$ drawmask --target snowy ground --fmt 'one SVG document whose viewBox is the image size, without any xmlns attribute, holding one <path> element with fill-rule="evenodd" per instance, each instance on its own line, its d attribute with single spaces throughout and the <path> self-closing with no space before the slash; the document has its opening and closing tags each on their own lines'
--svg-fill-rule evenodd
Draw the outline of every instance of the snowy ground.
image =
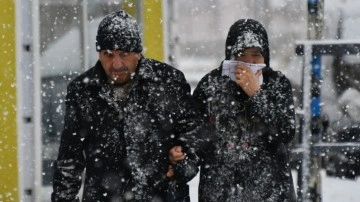
<svg viewBox="0 0 360 202">
<path fill-rule="evenodd" d="M 322 201 L 325 202 L 356 202 L 360 201 L 360 179 L 354 180 L 344 180 L 326 176 L 325 171 L 322 171 L 321 173 L 322 179 L 321 177 L 322 183 L 322 192 L 323 196 Z M 189 184 L 190 186 L 190 192 L 191 202 L 198 202 L 197 195 L 199 179 L 197 175 Z M 296 172 L 293 172 L 294 180 L 296 185 Z"/>
<path fill-rule="evenodd" d="M 360 179 L 354 180 L 344 180 L 326 176 L 325 171 L 321 171 L 322 181 L 322 192 L 323 196 L 322 201 L 325 202 L 358 202 L 360 199 Z M 193 180 L 189 182 L 190 188 L 190 194 L 191 202 L 198 202 L 197 195 L 199 179 L 197 175 Z M 43 189 L 42 202 L 50 202 L 50 195 L 52 190 L 50 186 Z M 296 186 L 296 172 L 293 172 L 294 180 Z"/>
<path fill-rule="evenodd" d="M 355 180 L 346 180 L 338 179 L 331 177 L 323 177 L 326 176 L 323 171 L 322 175 L 323 185 L 322 183 L 323 202 L 355 202 L 360 200 L 360 180 L 358 179 L 354 181 Z"/>
</svg>

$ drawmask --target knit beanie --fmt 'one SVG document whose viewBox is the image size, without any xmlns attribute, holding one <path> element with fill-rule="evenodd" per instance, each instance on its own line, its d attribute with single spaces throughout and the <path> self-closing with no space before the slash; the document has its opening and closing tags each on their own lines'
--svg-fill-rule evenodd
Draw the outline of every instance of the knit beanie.
<svg viewBox="0 0 360 202">
<path fill-rule="evenodd" d="M 100 22 L 97 33 L 96 40 L 96 51 L 105 50 L 117 50 L 133 52 L 142 52 L 142 44 L 140 34 L 140 30 L 139 26 L 134 18 L 124 11 L 120 10 L 120 11 L 110 13 Z"/>
<path fill-rule="evenodd" d="M 269 46 L 267 33 L 265 29 L 258 21 L 251 19 L 240 19 L 233 24 L 230 28 L 226 40 L 225 54 L 226 60 L 230 60 L 234 56 L 238 54 L 238 53 L 246 48 L 253 48 L 257 47 L 261 49 L 263 55 L 265 60 L 265 64 L 269 67 L 270 59 L 270 55 Z"/>
</svg>

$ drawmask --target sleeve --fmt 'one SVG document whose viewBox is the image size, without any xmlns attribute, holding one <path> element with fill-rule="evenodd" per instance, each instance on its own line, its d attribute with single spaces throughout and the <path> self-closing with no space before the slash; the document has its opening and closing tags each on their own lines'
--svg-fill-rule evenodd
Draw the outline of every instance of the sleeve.
<svg viewBox="0 0 360 202">
<path fill-rule="evenodd" d="M 206 110 L 207 101 L 207 97 L 205 91 L 205 89 L 207 85 L 207 77 L 204 77 L 198 84 L 193 93 L 193 97 L 196 109 L 197 108 L 201 114 L 203 118 L 207 118 L 208 116 L 208 114 Z"/>
<path fill-rule="evenodd" d="M 200 151 L 209 146 L 210 140 L 210 130 L 211 128 L 208 122 L 208 118 L 206 111 L 206 103 L 201 100 L 204 97 L 199 98 L 196 93 L 191 97 L 190 88 L 188 87 L 179 87 L 179 92 L 178 98 L 179 102 L 177 106 L 178 110 L 174 112 L 176 115 L 178 124 L 176 128 L 179 135 L 179 139 L 184 145 L 187 148 L 188 152 L 196 152 Z M 180 84 L 183 86 L 188 85 L 185 80 Z M 204 93 L 200 90 L 198 86 L 195 91 L 196 92 Z M 206 95 L 201 94 L 202 97 Z"/>
<path fill-rule="evenodd" d="M 193 117 L 194 122 L 190 121 L 192 125 L 196 126 L 195 129 L 189 131 L 181 134 L 179 139 L 184 143 L 185 147 L 185 151 L 187 155 L 185 160 L 177 163 L 174 167 L 174 171 L 176 176 L 182 176 L 186 181 L 190 181 L 196 175 L 199 170 L 199 167 L 201 163 L 201 159 L 206 155 L 206 152 L 211 144 L 211 135 L 212 127 L 209 121 L 208 122 L 209 117 L 207 113 L 207 101 L 205 88 L 206 86 L 207 77 L 204 77 L 199 83 L 194 91 L 193 97 L 189 98 L 191 100 L 190 105 L 192 106 L 183 106 L 193 112 L 194 119 Z M 191 118 L 185 117 L 187 120 L 191 120 Z"/>
<path fill-rule="evenodd" d="M 173 88 L 177 89 L 172 96 L 176 97 L 176 101 L 177 100 L 175 109 L 172 113 L 172 115 L 176 121 L 175 132 L 179 144 L 183 146 L 184 151 L 187 155 L 185 160 L 176 164 L 174 168 L 175 175 L 178 181 L 185 183 L 189 181 L 196 176 L 199 170 L 198 167 L 198 158 L 195 152 L 196 148 L 200 147 L 204 144 L 205 140 L 202 136 L 206 135 L 206 128 L 201 117 L 200 111 L 196 108 L 196 104 L 191 94 L 190 90 L 190 86 L 185 79 L 182 73 L 176 82 L 173 83 Z"/>
<path fill-rule="evenodd" d="M 279 75 L 274 79 L 270 79 L 269 84 L 258 92 L 252 97 L 248 100 L 247 105 L 249 115 L 251 120 L 253 121 L 256 128 L 256 133 L 258 135 L 267 138 L 264 140 L 271 144 L 286 144 L 290 142 L 293 138 L 295 134 L 295 118 L 294 107 L 291 83 L 284 75 L 277 73 Z"/>
<path fill-rule="evenodd" d="M 75 89 L 69 85 L 65 103 L 66 107 L 66 111 L 64 121 L 64 129 L 61 136 L 60 146 L 57 160 L 54 163 L 53 190 L 51 198 L 52 202 L 59 201 L 63 202 L 66 201 L 70 201 L 72 202 L 79 201 L 77 195 L 82 183 L 82 175 L 85 165 L 85 160 L 83 152 L 83 147 L 81 139 L 81 126 L 78 112 L 75 100 L 76 96 L 77 97 Z"/>
<path fill-rule="evenodd" d="M 147 80 L 147 86 L 145 94 L 150 95 L 148 99 L 152 120 L 155 127 L 151 129 L 153 134 L 161 134 L 161 138 L 155 142 L 149 143 L 149 145 L 156 145 L 156 147 L 149 149 L 144 153 L 150 153 L 151 157 L 145 159 L 138 155 L 142 150 L 142 145 L 137 141 L 130 139 L 132 147 L 127 151 L 128 158 L 131 159 L 131 171 L 135 181 L 135 186 L 140 190 L 144 187 L 151 185 L 155 191 L 163 191 L 168 189 L 170 179 L 166 177 L 166 174 L 169 163 L 168 159 L 169 151 L 174 145 L 181 145 L 185 147 L 185 143 L 179 139 L 185 135 L 190 135 L 195 136 L 199 127 L 201 126 L 197 120 L 197 115 L 196 111 L 192 110 L 190 86 L 186 81 L 184 75 L 179 71 L 169 67 L 156 73 L 156 80 Z M 175 180 L 179 187 L 183 187 L 187 181 L 184 176 L 178 175 Z M 139 127 L 132 127 L 136 134 L 146 133 L 146 131 Z M 134 198 L 140 200 L 142 196 L 139 195 Z M 192 177 L 196 176 L 197 170 Z M 146 137 L 146 134 L 141 135 Z"/>
</svg>

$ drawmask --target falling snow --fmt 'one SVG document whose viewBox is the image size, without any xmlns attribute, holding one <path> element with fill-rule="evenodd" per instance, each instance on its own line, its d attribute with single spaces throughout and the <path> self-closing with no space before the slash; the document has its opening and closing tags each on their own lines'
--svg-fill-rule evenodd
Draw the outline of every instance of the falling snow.
<svg viewBox="0 0 360 202">
<path fill-rule="evenodd" d="M 168 19 L 160 19 L 161 23 L 169 26 L 165 34 L 169 34 L 166 61 L 183 71 L 193 91 L 205 74 L 217 68 L 224 59 L 225 42 L 228 29 L 232 23 L 241 18 L 257 19 L 263 23 L 268 33 L 271 59 L 270 66 L 273 70 L 282 72 L 279 77 L 285 76 L 291 81 L 295 104 L 288 106 L 282 104 L 274 106 L 265 94 L 258 94 L 255 110 L 266 118 L 270 125 L 278 122 L 277 112 L 296 111 L 296 119 L 287 120 L 290 126 L 296 124 L 296 132 L 298 136 L 300 131 L 298 118 L 307 113 L 300 108 L 301 103 L 303 58 L 295 55 L 295 44 L 307 38 L 307 1 L 286 0 L 272 1 L 215 1 L 184 0 L 172 2 Z M 49 200 L 51 192 L 53 161 L 57 157 L 61 132 L 64 126 L 66 86 L 83 72 L 95 65 L 98 58 L 97 50 L 102 48 L 96 44 L 96 32 L 101 19 L 107 14 L 118 9 L 122 1 L 98 1 L 88 1 L 88 23 L 82 24 L 81 6 L 73 2 L 52 3 L 45 1 L 40 8 L 41 28 L 40 38 L 41 64 L 41 123 L 43 164 L 44 164 L 42 197 L 44 202 Z M 360 59 L 359 55 L 345 55 L 339 59 L 329 56 L 322 56 L 321 106 L 324 117 L 322 124 L 326 129 L 323 141 L 331 141 L 342 140 L 359 141 L 360 103 L 359 75 Z M 235 201 L 238 193 L 251 191 L 235 180 L 234 171 L 240 171 L 253 155 L 270 165 L 271 159 L 261 152 L 264 146 L 258 138 L 250 140 L 260 144 L 250 145 L 251 153 L 241 142 L 245 136 L 233 136 L 230 129 L 244 132 L 247 128 L 240 127 L 234 110 L 244 111 L 244 106 L 232 97 L 216 97 L 220 95 L 226 95 L 227 88 L 233 84 L 230 79 L 208 75 L 208 80 L 213 80 L 217 86 L 202 86 L 205 93 L 213 93 L 205 98 L 206 103 L 217 103 L 213 110 L 218 113 L 214 118 L 215 124 L 223 138 L 214 151 L 223 162 L 221 175 L 213 176 L 210 180 L 230 186 L 230 193 Z M 148 185 L 145 179 L 152 174 L 157 162 L 145 161 L 145 167 L 133 152 L 142 148 L 141 136 L 145 136 L 146 126 L 154 124 L 160 120 L 167 131 L 173 127 L 176 114 L 140 114 L 136 117 L 137 121 L 128 126 L 132 131 L 136 131 L 138 136 L 128 137 L 127 141 L 133 143 L 134 148 L 114 146 L 119 142 L 120 129 L 108 130 L 108 139 L 98 142 L 100 146 L 94 151 L 94 164 L 99 166 L 105 162 L 98 156 L 104 152 L 104 148 L 113 148 L 112 153 L 127 151 L 132 159 L 130 172 L 139 185 L 135 190 Z M 19 76 L 23 83 L 0 81 L 0 89 L 15 89 L 23 93 L 17 98 L 4 92 L 6 98 L 21 99 L 22 107 L 11 106 L 22 113 L 19 119 L 23 121 L 23 127 L 19 152 L 25 168 L 35 167 L 32 136 L 34 99 L 32 62 L 29 55 L 34 48 L 30 46 L 29 51 L 24 51 L 20 63 Z M 360 15 L 358 11 L 360 0 L 325 0 L 323 40 L 349 40 L 355 43 L 360 43 Z M 359 179 L 342 179 L 327 175 L 325 168 L 321 172 L 323 201 L 335 202 L 342 201 L 357 201 L 360 196 L 357 189 L 360 185 Z M 116 111 L 106 110 L 98 106 L 93 109 L 95 95 L 87 95 L 86 99 L 77 94 L 72 96 L 83 100 L 79 105 L 82 109 L 81 118 L 92 123 L 106 121 L 96 116 L 105 114 L 120 118 Z M 230 51 L 235 54 L 245 46 L 261 47 L 262 38 L 252 32 L 247 32 Z M 31 13 L 31 9 L 24 7 L 22 28 L 26 31 L 19 34 L 20 44 L 25 46 L 31 42 Z M 177 103 L 172 100 L 166 103 L 163 95 L 169 89 L 150 87 L 153 98 L 162 103 L 153 107 L 159 111 L 164 111 L 164 104 L 178 109 L 181 103 Z M 243 171 L 252 179 L 260 176 L 274 182 L 273 176 L 269 176 L 267 168 Z M 114 96 L 102 88 L 98 96 L 108 102 L 112 109 L 120 108 Z M 198 186 L 200 180 L 198 175 L 190 183 L 191 202 L 197 201 Z M 155 151 L 150 145 L 147 151 L 159 154 L 165 153 L 164 144 L 154 135 L 152 140 L 160 142 L 151 146 L 162 148 Z M 108 175 L 104 186 L 110 189 L 112 183 L 125 183 L 126 179 Z M 55 164 L 63 169 L 64 176 L 74 176 L 69 170 L 72 160 Z M 119 19 L 103 23 L 114 23 L 107 32 L 117 32 L 125 24 Z M 89 140 L 83 131 L 68 133 L 77 138 L 80 144 Z M 6 105 L 1 112 L 1 120 L 8 121 L 13 112 Z M 6 133 L 0 141 L 0 151 L 10 149 L 6 143 L 10 136 Z M 92 85 L 97 82 L 89 77 L 84 77 L 77 81 L 83 85 Z M 133 110 L 147 110 L 149 106 L 137 104 L 130 108 L 123 109 L 129 113 Z M 20 181 L 33 182 L 34 170 L 27 175 L 19 175 Z M 86 125 L 87 130 L 94 131 L 99 137 L 103 135 L 99 130 L 100 125 Z M 13 193 L 0 193 L 0 200 L 14 200 Z M 206 189 L 207 195 L 216 197 L 218 187 Z M 292 176 L 296 190 L 297 172 L 293 165 Z M 278 133 L 268 137 L 269 142 L 282 138 Z M 16 167 L 14 163 L 0 165 L 0 169 Z M 145 70 L 142 76 L 150 78 L 155 75 Z M 141 27 L 133 26 L 133 31 L 144 30 L 140 22 Z M 1 26 L 6 30 L 13 26 L 7 23 Z M 133 44 L 130 40 L 127 44 L 130 50 L 134 50 Z M 83 41 L 82 34 L 87 30 L 87 41 Z M 279 186 L 273 193 L 280 193 L 284 187 Z M 13 65 L 16 61 L 6 60 L 4 64 Z M 325 162 L 332 153 L 323 153 Z M 270 88 L 285 88 L 289 86 L 274 85 Z M 283 99 L 282 95 L 276 93 L 271 96 Z M 129 2 L 128 7 L 133 8 L 137 5 Z M 127 193 L 129 198 L 141 197 Z M 224 116 L 231 117 L 227 122 L 223 120 Z M 155 76 L 154 81 L 159 82 L 160 76 Z M 212 165 L 206 164 L 204 169 L 210 169 Z M 76 178 L 76 183 L 81 183 L 82 178 Z M 174 134 L 169 134 L 170 139 L 176 138 Z M 6 41 L 2 46 L 10 46 Z M 117 49 L 119 44 L 111 44 Z M 258 176 L 252 175 L 252 171 L 256 172 Z M 0 105 L 9 101 L 2 100 Z M 340 131 L 345 133 L 339 138 Z M 3 52 L 8 55 L 10 49 Z M 167 71 L 168 75 L 176 73 Z M 260 105 L 265 100 L 270 101 Z M 84 63 L 83 58 L 89 59 Z M 77 162 L 77 166 L 84 166 Z M 356 131 L 350 133 L 343 131 Z M 269 116 L 264 115 L 269 111 Z M 230 164 L 235 161 L 239 163 Z"/>
</svg>

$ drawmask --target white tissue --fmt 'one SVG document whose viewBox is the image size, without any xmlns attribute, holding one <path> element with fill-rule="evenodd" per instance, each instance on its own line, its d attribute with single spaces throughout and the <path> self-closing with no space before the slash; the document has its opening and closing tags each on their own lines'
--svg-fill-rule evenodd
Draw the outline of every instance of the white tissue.
<svg viewBox="0 0 360 202">
<path fill-rule="evenodd" d="M 236 81 L 235 73 L 236 67 L 237 65 L 242 64 L 248 67 L 252 70 L 253 73 L 255 73 L 259 70 L 267 66 L 265 65 L 267 64 L 255 64 L 247 63 L 239 61 L 231 60 L 224 60 L 222 67 L 222 75 L 226 75 L 230 77 L 232 79 L 230 80 Z M 260 86 L 263 82 L 263 77 L 262 74 L 259 78 Z"/>
</svg>

